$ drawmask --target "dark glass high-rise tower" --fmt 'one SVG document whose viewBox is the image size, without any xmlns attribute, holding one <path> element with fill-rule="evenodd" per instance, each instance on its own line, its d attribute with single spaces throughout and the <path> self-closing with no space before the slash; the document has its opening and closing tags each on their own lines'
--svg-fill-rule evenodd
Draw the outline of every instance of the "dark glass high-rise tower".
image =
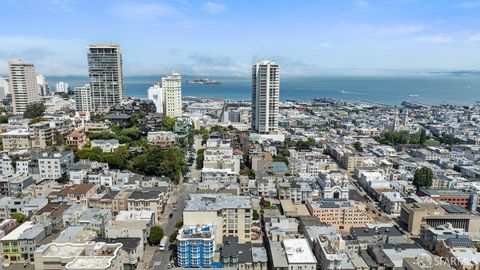
<svg viewBox="0 0 480 270">
<path fill-rule="evenodd" d="M 123 98 L 123 83 L 122 62 L 121 51 L 119 45 L 113 44 L 95 44 L 89 46 L 88 57 L 89 74 L 91 93 L 91 99 L 92 109 L 95 111 L 105 111 L 116 104 L 120 104 Z"/>
</svg>

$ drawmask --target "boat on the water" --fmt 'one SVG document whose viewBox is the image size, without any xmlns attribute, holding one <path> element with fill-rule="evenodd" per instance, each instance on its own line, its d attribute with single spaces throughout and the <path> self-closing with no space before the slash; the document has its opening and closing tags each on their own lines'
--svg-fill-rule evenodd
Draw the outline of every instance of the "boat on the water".
<svg viewBox="0 0 480 270">
<path fill-rule="evenodd" d="M 190 80 L 186 80 L 186 83 L 189 84 L 209 85 L 213 85 L 220 84 L 220 82 L 215 80 L 212 80 L 208 78 L 199 78 L 201 79 Z"/>
</svg>

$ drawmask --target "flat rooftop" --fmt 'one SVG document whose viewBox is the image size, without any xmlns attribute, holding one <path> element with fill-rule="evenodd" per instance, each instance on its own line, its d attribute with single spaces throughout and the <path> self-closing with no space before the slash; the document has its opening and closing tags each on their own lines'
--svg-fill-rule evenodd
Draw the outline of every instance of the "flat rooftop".
<svg viewBox="0 0 480 270">
<path fill-rule="evenodd" d="M 242 196 L 237 196 L 230 194 L 227 193 L 223 194 L 190 194 L 190 199 L 187 203 L 184 211 L 217 211 L 223 209 L 239 209 L 237 208 L 246 209 L 251 209 L 252 205 L 250 197 Z"/>
<path fill-rule="evenodd" d="M 283 243 L 287 257 L 288 263 L 291 264 L 302 264 L 307 263 L 316 264 L 317 261 L 311 250 L 309 245 L 306 239 L 284 239 Z"/>
</svg>

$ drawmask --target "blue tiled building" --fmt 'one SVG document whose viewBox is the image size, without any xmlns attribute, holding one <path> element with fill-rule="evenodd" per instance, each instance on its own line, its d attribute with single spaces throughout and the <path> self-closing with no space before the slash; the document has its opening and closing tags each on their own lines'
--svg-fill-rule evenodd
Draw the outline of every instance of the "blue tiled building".
<svg viewBox="0 0 480 270">
<path fill-rule="evenodd" d="M 215 248 L 214 227 L 211 223 L 207 225 L 183 226 L 180 230 L 177 239 L 177 263 L 179 267 L 188 268 L 208 268 L 213 266 Z"/>
</svg>

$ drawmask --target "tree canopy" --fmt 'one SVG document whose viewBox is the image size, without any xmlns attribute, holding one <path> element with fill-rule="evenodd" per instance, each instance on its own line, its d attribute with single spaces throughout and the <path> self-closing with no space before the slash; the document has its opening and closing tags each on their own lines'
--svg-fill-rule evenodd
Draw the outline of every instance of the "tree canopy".
<svg viewBox="0 0 480 270">
<path fill-rule="evenodd" d="M 36 118 L 42 116 L 46 109 L 46 106 L 41 102 L 35 102 L 27 105 L 23 114 L 23 117 L 26 118 L 31 119 Z"/>
<path fill-rule="evenodd" d="M 413 183 L 417 188 L 422 187 L 430 187 L 432 184 L 433 178 L 433 174 L 432 170 L 428 167 L 423 167 L 418 169 L 417 169 L 414 174 L 414 178 Z"/>
<path fill-rule="evenodd" d="M 173 180 L 178 182 L 180 178 L 181 173 L 186 170 L 185 153 L 180 148 L 174 147 L 166 149 L 155 147 L 149 147 L 142 154 L 137 156 L 131 161 L 130 168 L 132 171 L 146 175 L 155 176 L 165 176 L 169 177 Z"/>
<path fill-rule="evenodd" d="M 150 234 L 147 240 L 150 245 L 158 245 L 163 237 L 164 237 L 164 233 L 163 229 L 159 226 L 152 226 L 150 230 Z"/>
<path fill-rule="evenodd" d="M 20 212 L 13 213 L 11 217 L 16 220 L 18 224 L 21 224 L 25 222 L 26 221 L 26 217 L 25 214 L 24 214 Z"/>
</svg>

